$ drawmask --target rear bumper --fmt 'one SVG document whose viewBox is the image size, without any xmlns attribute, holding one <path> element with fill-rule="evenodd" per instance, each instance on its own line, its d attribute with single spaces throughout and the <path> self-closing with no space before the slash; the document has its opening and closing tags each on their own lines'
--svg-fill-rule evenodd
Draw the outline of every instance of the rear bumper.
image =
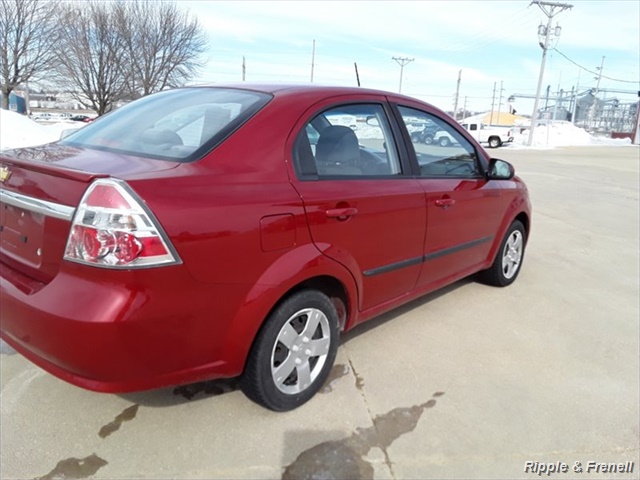
<svg viewBox="0 0 640 480">
<path fill-rule="evenodd" d="M 136 271 L 110 271 L 65 262 L 57 276 L 48 284 L 34 285 L 32 280 L 4 264 L 0 264 L 0 336 L 17 351 L 50 373 L 70 383 L 91 390 L 106 392 L 121 392 L 142 390 L 214 378 L 235 376 L 241 373 L 248 345 L 231 354 L 227 345 L 233 321 L 247 294 L 248 287 L 241 285 L 207 285 L 196 282 L 182 265 Z"/>
</svg>

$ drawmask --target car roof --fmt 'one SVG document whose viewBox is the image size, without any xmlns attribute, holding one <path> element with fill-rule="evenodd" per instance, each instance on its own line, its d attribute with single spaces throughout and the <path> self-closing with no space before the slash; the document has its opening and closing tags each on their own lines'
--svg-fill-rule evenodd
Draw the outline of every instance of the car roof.
<svg viewBox="0 0 640 480">
<path fill-rule="evenodd" d="M 256 91 L 275 95 L 282 92 L 308 93 L 332 95 L 341 94 L 371 94 L 403 97 L 410 98 L 400 94 L 381 90 L 365 88 L 353 86 L 345 86 L 302 83 L 298 84 L 294 83 L 262 83 L 242 82 L 240 83 L 229 83 L 201 84 L 193 85 L 190 87 L 222 88 L 229 88 Z M 184 88 L 190 88 L 189 86 Z"/>
</svg>

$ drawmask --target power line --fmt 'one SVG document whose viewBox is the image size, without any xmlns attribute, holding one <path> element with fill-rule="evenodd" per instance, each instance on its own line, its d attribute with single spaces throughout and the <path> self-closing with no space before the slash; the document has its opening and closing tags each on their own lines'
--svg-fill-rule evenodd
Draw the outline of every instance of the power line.
<svg viewBox="0 0 640 480">
<path fill-rule="evenodd" d="M 603 78 L 613 81 L 624 83 L 631 83 L 633 84 L 640 83 L 640 79 L 639 81 L 626 80 L 618 79 L 602 75 L 598 72 L 593 71 L 588 69 L 577 63 L 561 52 L 557 48 L 553 48 L 556 52 L 575 65 L 591 74 L 598 75 Z"/>
</svg>

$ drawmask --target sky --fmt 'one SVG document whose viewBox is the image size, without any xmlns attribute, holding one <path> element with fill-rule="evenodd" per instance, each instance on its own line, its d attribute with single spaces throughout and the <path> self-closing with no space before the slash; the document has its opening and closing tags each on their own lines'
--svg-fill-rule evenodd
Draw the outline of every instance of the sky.
<svg viewBox="0 0 640 480">
<path fill-rule="evenodd" d="M 476 111 L 497 109 L 500 102 L 505 111 L 508 97 L 515 94 L 514 108 L 525 114 L 531 114 L 533 101 L 517 94 L 535 96 L 542 56 L 538 35 L 538 24 L 547 22 L 547 17 L 537 5 L 522 0 L 428 1 L 320 1 L 314 0 L 264 1 L 179 1 L 196 18 L 208 34 L 209 46 L 204 67 L 193 83 L 237 82 L 242 80 L 242 59 L 244 55 L 247 82 L 310 83 L 313 62 L 313 83 L 356 86 L 355 62 L 362 87 L 399 92 L 401 67 L 392 57 L 412 59 L 402 70 L 402 93 L 427 101 L 446 110 L 453 110 L 458 74 L 462 70 L 458 107 Z M 640 0 L 573 0 L 572 7 L 554 16 L 552 27 L 561 26 L 561 34 L 552 41 L 556 50 L 548 49 L 542 93 L 550 84 L 552 93 L 561 89 L 568 92 L 573 88 L 583 91 L 597 86 L 596 74 L 605 56 L 599 89 L 618 89 L 632 93 L 602 92 L 606 98 L 617 97 L 623 102 L 635 102 L 640 88 Z"/>
</svg>

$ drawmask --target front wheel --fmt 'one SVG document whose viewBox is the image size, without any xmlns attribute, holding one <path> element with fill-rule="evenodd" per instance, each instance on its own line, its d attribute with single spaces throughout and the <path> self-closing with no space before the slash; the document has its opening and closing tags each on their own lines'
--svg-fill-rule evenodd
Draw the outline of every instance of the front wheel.
<svg viewBox="0 0 640 480">
<path fill-rule="evenodd" d="M 324 383 L 332 367 L 336 354 L 339 341 L 338 324 L 338 316 L 334 305 L 328 297 L 319 291 L 311 290 L 304 290 L 290 296 L 276 308 L 268 318 L 255 340 L 242 377 L 240 385 L 246 396 L 260 405 L 275 411 L 286 411 L 294 409 L 311 399 Z"/>
<path fill-rule="evenodd" d="M 509 285 L 515 281 L 521 268 L 524 255 L 526 240 L 526 232 L 524 226 L 519 220 L 515 220 L 508 229 L 493 263 L 490 268 L 480 273 L 481 280 L 490 285 L 503 287 Z"/>
<path fill-rule="evenodd" d="M 439 145 L 443 147 L 447 147 L 451 145 L 451 142 L 448 137 L 444 136 L 438 140 Z"/>
</svg>

